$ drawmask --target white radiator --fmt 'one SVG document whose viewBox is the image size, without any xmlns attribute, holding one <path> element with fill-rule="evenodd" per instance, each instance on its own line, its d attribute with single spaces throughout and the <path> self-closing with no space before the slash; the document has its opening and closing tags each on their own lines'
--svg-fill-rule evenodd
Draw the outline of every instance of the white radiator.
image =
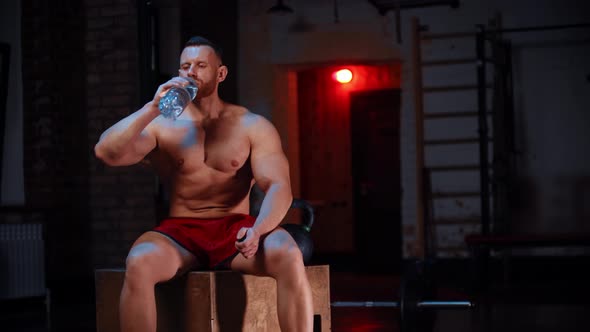
<svg viewBox="0 0 590 332">
<path fill-rule="evenodd" d="M 45 258 L 43 234 L 43 229 L 41 224 L 0 224 L 0 299 L 12 299 L 28 297 L 46 296 L 45 271 Z"/>
</svg>

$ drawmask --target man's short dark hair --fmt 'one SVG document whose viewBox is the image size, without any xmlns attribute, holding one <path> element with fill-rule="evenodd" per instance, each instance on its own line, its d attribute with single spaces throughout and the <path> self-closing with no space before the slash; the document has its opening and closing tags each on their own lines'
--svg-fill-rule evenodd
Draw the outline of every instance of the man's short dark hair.
<svg viewBox="0 0 590 332">
<path fill-rule="evenodd" d="M 222 58 L 223 52 L 221 48 L 217 45 L 209 40 L 201 36 L 193 36 L 185 43 L 184 47 L 197 46 L 208 46 L 214 49 L 215 52 L 223 64 Z"/>
</svg>

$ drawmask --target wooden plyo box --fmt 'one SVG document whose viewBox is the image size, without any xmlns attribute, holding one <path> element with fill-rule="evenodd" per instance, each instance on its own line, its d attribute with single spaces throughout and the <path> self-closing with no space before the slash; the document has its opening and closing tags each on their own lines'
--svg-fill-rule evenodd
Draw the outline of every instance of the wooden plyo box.
<svg viewBox="0 0 590 332">
<path fill-rule="evenodd" d="M 276 283 L 273 278 L 252 276 L 230 271 L 193 271 L 182 277 L 156 286 L 156 296 L 158 332 L 276 332 L 280 331 L 277 314 Z M 120 332 L 119 313 L 119 299 L 125 273 L 124 269 L 100 269 L 95 272 L 97 332 Z M 328 265 L 306 266 L 306 272 L 312 288 L 314 313 L 314 331 L 331 331 L 329 269 Z"/>
</svg>

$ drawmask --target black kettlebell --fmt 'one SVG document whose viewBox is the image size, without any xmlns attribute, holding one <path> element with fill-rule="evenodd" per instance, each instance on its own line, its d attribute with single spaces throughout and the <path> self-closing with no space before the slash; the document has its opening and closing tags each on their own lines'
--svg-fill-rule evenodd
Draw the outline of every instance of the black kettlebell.
<svg viewBox="0 0 590 332">
<path fill-rule="evenodd" d="M 313 244 L 310 233 L 311 228 L 314 222 L 314 211 L 312 206 L 307 201 L 300 199 L 293 199 L 291 206 L 291 208 L 300 208 L 303 212 L 303 220 L 301 224 L 287 223 L 281 225 L 293 238 L 302 252 L 303 260 L 305 264 L 309 263 L 313 252 Z"/>
</svg>

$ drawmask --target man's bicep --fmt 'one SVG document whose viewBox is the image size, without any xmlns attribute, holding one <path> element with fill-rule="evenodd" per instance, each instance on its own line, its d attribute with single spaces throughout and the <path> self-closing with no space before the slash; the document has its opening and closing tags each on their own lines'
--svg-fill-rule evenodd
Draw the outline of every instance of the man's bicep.
<svg viewBox="0 0 590 332">
<path fill-rule="evenodd" d="M 155 148 L 157 144 L 157 140 L 154 134 L 147 130 L 143 130 L 137 140 L 134 148 L 136 155 L 142 159 L 146 156 Z"/>
<path fill-rule="evenodd" d="M 253 156 L 251 161 L 254 178 L 261 189 L 266 190 L 271 184 L 279 184 L 290 185 L 289 174 L 289 168 L 287 160 L 284 154 L 282 152 L 278 153 L 273 153 L 264 155 L 257 158 Z"/>
<path fill-rule="evenodd" d="M 287 159 L 283 151 L 279 135 L 275 128 L 269 123 L 262 123 L 256 132 L 256 134 L 253 138 L 252 143 L 251 163 L 254 177 L 259 186 L 264 189 L 274 183 L 284 183 L 289 184 L 289 167 Z"/>
<path fill-rule="evenodd" d="M 144 130 L 139 136 L 132 144 L 133 144 L 128 151 L 117 161 L 116 166 L 127 166 L 135 164 L 143 160 L 157 145 L 157 141 L 155 136 L 151 133 L 146 130 Z"/>
</svg>

